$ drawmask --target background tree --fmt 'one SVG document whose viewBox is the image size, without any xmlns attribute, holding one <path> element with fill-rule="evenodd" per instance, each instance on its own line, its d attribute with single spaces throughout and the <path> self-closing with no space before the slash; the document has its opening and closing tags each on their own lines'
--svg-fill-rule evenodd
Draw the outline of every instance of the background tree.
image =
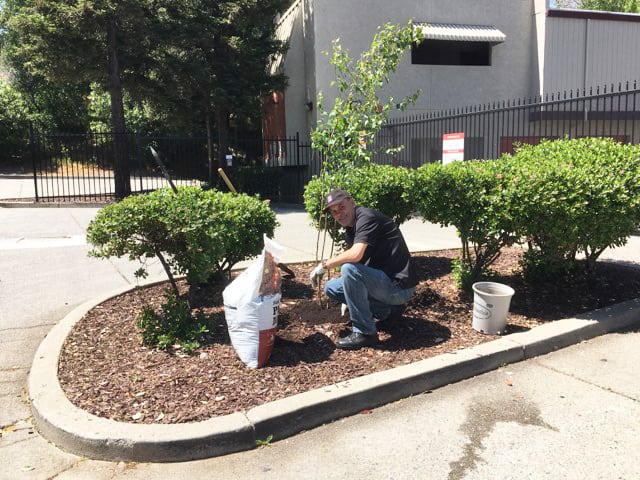
<svg viewBox="0 0 640 480">
<path fill-rule="evenodd" d="M 358 166 L 370 163 L 374 153 L 374 143 L 375 135 L 386 122 L 392 109 L 404 110 L 408 106 L 416 101 L 420 92 L 416 92 L 398 102 L 392 97 L 382 100 L 379 94 L 381 89 L 390 82 L 390 77 L 395 71 L 402 57 L 411 44 L 422 40 L 422 31 L 416 30 L 410 21 L 406 26 L 383 25 L 374 36 L 370 49 L 363 52 L 358 59 L 352 59 L 348 52 L 344 50 L 338 40 L 334 40 L 330 63 L 334 67 L 336 78 L 331 84 L 337 86 L 338 94 L 333 107 L 330 111 L 324 110 L 322 91 L 318 95 L 318 109 L 320 113 L 316 129 L 312 133 L 312 147 L 325 156 L 324 169 L 330 173 L 354 165 Z M 387 149 L 385 153 L 392 153 L 392 149 Z"/>
<path fill-rule="evenodd" d="M 134 100 L 128 92 L 124 91 L 123 100 L 125 120 L 128 130 L 146 135 L 162 134 L 168 131 L 176 133 L 185 131 L 177 123 L 172 121 L 165 111 L 159 110 L 149 101 L 144 99 Z M 86 101 L 88 112 L 90 130 L 96 132 L 110 132 L 110 96 L 98 83 L 91 83 L 90 91 Z"/>
<path fill-rule="evenodd" d="M 114 162 L 115 194 L 120 199 L 130 193 L 129 176 L 129 167 L 126 155 L 126 128 L 123 103 L 123 91 L 124 87 L 135 96 L 138 85 L 145 86 L 147 82 L 142 81 L 154 63 L 152 52 L 161 42 L 163 37 L 156 34 L 158 30 L 154 27 L 161 21 L 164 10 L 162 3 L 149 0 L 100 0 L 92 2 L 77 2 L 69 0 L 20 0 L 7 3 L 5 9 L 8 16 L 6 26 L 9 32 L 4 49 L 9 57 L 23 60 L 24 68 L 30 73 L 60 85 L 96 82 L 104 86 L 110 96 L 111 126 L 115 136 Z"/>
<path fill-rule="evenodd" d="M 28 145 L 26 136 L 28 121 L 24 99 L 20 93 L 7 82 L 0 81 L 0 110 L 3 114 L 0 117 L 0 158 L 5 163 L 14 163 L 14 159 L 19 158 L 24 152 Z"/>
<path fill-rule="evenodd" d="M 123 197 L 130 191 L 125 131 L 140 128 L 192 132 L 208 128 L 210 161 L 213 153 L 213 131 L 217 129 L 218 157 L 221 163 L 228 150 L 230 123 L 258 126 L 260 115 L 259 97 L 261 93 L 284 87 L 284 76 L 270 76 L 266 67 L 272 56 L 287 49 L 285 44 L 274 39 L 276 14 L 288 7 L 289 0 L 141 0 L 75 2 L 71 0 L 10 0 L 2 6 L 4 30 L 0 32 L 6 57 L 15 68 L 24 72 L 26 80 L 42 82 L 24 90 L 37 91 L 42 88 L 50 92 L 49 86 L 64 87 L 71 97 L 84 103 L 84 116 L 78 124 L 104 129 L 107 125 L 104 113 L 109 108 L 109 130 L 115 132 L 116 143 L 114 163 L 117 197 Z"/>
<path fill-rule="evenodd" d="M 9 47 L 18 40 L 14 31 L 8 28 L 9 21 L 16 13 L 18 8 L 24 5 L 24 0 L 9 0 L 0 3 L 0 75 L 4 89 L 10 89 L 20 96 L 22 107 L 22 113 L 26 121 L 30 122 L 37 128 L 51 131 L 80 132 L 86 131 L 88 121 L 85 98 L 88 91 L 88 83 L 69 82 L 54 84 L 41 75 L 33 75 L 27 68 L 29 57 Z"/>
<path fill-rule="evenodd" d="M 632 13 L 640 13 L 640 0 L 557 0 L 551 4 L 561 8 L 570 8 L 592 10 L 597 10 Z"/>
<path fill-rule="evenodd" d="M 266 68 L 272 56 L 286 50 L 286 44 L 275 39 L 275 17 L 289 5 L 289 0 L 200 0 L 174 3 L 162 27 L 172 39 L 172 47 L 159 52 L 161 69 L 156 72 L 157 90 L 156 100 L 180 119 L 195 114 L 207 130 L 210 163 L 213 157 L 213 130 L 217 130 L 218 152 L 218 165 L 224 165 L 224 157 L 228 153 L 229 137 L 229 124 L 232 117 L 238 122 L 260 117 L 259 97 L 261 93 L 284 88 L 285 82 L 283 75 L 270 76 Z"/>
<path fill-rule="evenodd" d="M 580 0 L 578 8 L 592 10 L 599 10 L 620 12 L 633 13 L 640 13 L 640 0 Z"/>
</svg>

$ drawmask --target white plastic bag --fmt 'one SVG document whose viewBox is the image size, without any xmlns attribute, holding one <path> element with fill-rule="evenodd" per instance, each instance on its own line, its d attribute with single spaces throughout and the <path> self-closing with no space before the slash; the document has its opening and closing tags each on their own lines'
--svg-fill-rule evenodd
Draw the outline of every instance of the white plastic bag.
<svg viewBox="0 0 640 480">
<path fill-rule="evenodd" d="M 224 305 L 236 307 L 246 304 L 261 295 L 279 293 L 280 289 L 279 283 L 277 286 L 277 292 L 272 291 L 276 289 L 272 287 L 270 292 L 266 285 L 261 289 L 261 287 L 265 282 L 264 278 L 273 273 L 270 280 L 274 279 L 274 275 L 278 275 L 277 281 L 279 281 L 279 271 L 277 266 L 285 249 L 265 235 L 263 237 L 265 247 L 260 256 L 231 283 L 227 286 L 223 292 Z M 265 269 L 269 271 L 265 274 Z"/>
<path fill-rule="evenodd" d="M 281 295 L 280 293 L 281 277 L 277 265 L 284 250 L 285 249 L 264 235 L 264 242 L 265 246 L 259 258 L 237 277 L 223 292 L 224 305 L 229 335 L 233 346 L 240 359 L 251 368 L 256 368 L 264 365 L 272 352 L 277 324 L 277 317 Z"/>
<path fill-rule="evenodd" d="M 277 318 L 280 300 L 280 294 L 259 297 L 254 301 L 249 302 L 238 308 L 225 305 L 225 313 L 230 338 L 236 352 L 241 361 L 251 368 L 257 368 L 263 366 L 271 355 L 273 348 L 277 326 Z"/>
</svg>

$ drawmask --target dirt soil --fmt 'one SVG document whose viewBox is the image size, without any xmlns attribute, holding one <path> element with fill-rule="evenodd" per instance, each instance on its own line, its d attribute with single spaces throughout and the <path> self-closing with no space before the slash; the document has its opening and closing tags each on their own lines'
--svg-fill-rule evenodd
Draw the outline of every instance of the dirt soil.
<svg viewBox="0 0 640 480">
<path fill-rule="evenodd" d="M 71 403 L 95 415 L 123 422 L 152 423 L 178 423 L 199 421 L 248 409 L 264 403 L 338 382 L 487 342 L 498 337 L 475 332 L 471 327 L 473 295 L 459 291 L 451 280 L 451 260 L 459 254 L 455 249 L 414 255 L 422 280 L 402 319 L 389 325 L 379 324 L 379 346 L 353 351 L 335 349 L 334 341 L 349 332 L 348 318 L 341 318 L 339 305 L 320 308 L 308 280 L 311 264 L 290 265 L 296 278 L 283 279 L 278 331 L 273 352 L 265 367 L 251 370 L 239 360 L 229 340 L 221 299 L 221 287 L 212 287 L 193 296 L 195 306 L 214 316 L 214 324 L 206 344 L 191 354 L 184 354 L 178 347 L 166 352 L 142 346 L 134 318 L 145 304 L 160 305 L 166 284 L 137 289 L 97 305 L 74 327 L 64 345 L 59 366 L 59 380 Z M 517 291 L 512 300 L 506 333 L 524 331 L 546 322 L 564 318 L 640 296 L 640 271 L 622 265 L 600 263 L 596 280 L 575 280 L 561 284 L 550 282 L 533 285 L 525 283 L 519 274 L 518 267 L 521 249 L 513 248 L 504 252 L 495 267 L 496 280 L 511 286 Z"/>
</svg>

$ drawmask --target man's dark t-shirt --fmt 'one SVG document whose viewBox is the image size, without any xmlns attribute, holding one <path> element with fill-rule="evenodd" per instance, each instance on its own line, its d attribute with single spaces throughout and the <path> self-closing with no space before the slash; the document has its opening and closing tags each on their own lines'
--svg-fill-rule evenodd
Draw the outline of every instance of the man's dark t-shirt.
<svg viewBox="0 0 640 480">
<path fill-rule="evenodd" d="M 346 238 L 349 248 L 355 243 L 363 243 L 368 245 L 363 257 L 360 262 L 364 265 L 384 271 L 390 279 L 396 281 L 401 288 L 408 288 L 416 286 L 418 282 L 414 266 L 407 246 L 401 232 L 394 221 L 379 211 L 363 207 L 357 206 L 355 210 L 355 222 L 354 227 L 346 227 Z"/>
</svg>

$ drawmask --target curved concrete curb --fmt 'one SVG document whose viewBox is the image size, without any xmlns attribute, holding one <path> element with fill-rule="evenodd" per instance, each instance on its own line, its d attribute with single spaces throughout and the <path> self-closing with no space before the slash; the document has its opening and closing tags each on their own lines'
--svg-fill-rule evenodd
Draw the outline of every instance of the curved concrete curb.
<svg viewBox="0 0 640 480">
<path fill-rule="evenodd" d="M 556 321 L 454 353 L 448 353 L 411 364 L 357 378 L 282 399 L 253 408 L 245 413 L 237 413 L 196 423 L 162 425 L 130 424 L 100 418 L 76 407 L 66 397 L 59 383 L 57 373 L 58 361 L 64 341 L 75 324 L 94 306 L 132 288 L 126 287 L 77 307 L 53 328 L 38 348 L 29 377 L 28 388 L 36 426 L 43 436 L 68 452 L 100 460 L 148 462 L 170 462 L 200 459 L 255 448 L 257 439 L 265 439 L 270 435 L 277 440 L 343 417 L 484 373 L 502 365 L 519 361 L 539 355 L 640 322 L 640 299 L 628 301 L 574 318 Z"/>
</svg>

